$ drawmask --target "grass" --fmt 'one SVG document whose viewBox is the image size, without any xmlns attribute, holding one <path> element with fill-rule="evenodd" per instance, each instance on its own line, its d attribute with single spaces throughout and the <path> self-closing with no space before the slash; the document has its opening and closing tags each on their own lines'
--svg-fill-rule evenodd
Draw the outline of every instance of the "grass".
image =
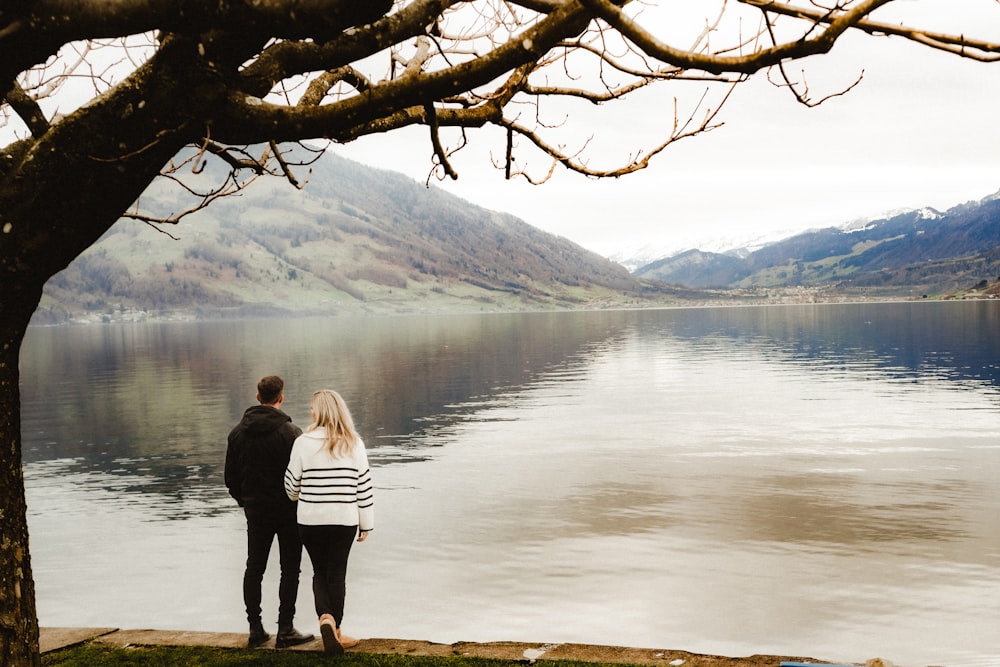
<svg viewBox="0 0 1000 667">
<path fill-rule="evenodd" d="M 89 667 L 103 667 L 110 665 L 133 667 L 179 667 L 244 665 L 285 667 L 310 666 L 329 664 L 339 667 L 504 667 L 523 666 L 523 662 L 507 660 L 461 656 L 448 657 L 353 653 L 334 659 L 327 659 L 314 652 L 260 650 L 205 647 L 137 647 L 121 648 L 95 644 L 86 644 L 45 654 L 42 659 L 42 666 Z M 558 667 L 607 667 L 613 663 L 588 663 L 572 661 L 558 661 Z M 556 661 L 537 661 L 536 667 L 555 667 Z"/>
</svg>

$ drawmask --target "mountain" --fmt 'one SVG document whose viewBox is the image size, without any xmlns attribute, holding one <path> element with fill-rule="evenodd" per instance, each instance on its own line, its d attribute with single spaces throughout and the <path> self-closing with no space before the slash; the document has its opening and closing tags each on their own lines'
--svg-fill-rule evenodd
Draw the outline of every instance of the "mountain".
<svg viewBox="0 0 1000 667">
<path fill-rule="evenodd" d="M 294 313 L 325 314 L 435 310 L 517 310 L 668 302 L 683 291 L 641 280 L 622 267 L 563 238 L 543 232 L 509 215 L 486 210 L 393 172 L 369 168 L 328 153 L 313 165 L 308 184 L 300 191 L 280 179 L 259 179 L 236 196 L 222 198 L 160 232 L 143 222 L 121 219 L 93 246 L 47 283 L 34 323 L 165 317 L 229 317 Z M 158 181 L 141 197 L 142 209 L 166 213 L 184 210 L 192 202 Z"/>
<path fill-rule="evenodd" d="M 1000 273 L 1000 192 L 980 201 L 959 205 L 943 213 L 929 208 L 909 211 L 863 224 L 809 231 L 775 242 L 743 255 L 689 251 L 650 263 L 636 270 L 634 275 L 697 288 L 766 288 L 796 286 L 828 286 L 845 293 L 877 293 L 882 295 L 949 294 L 985 280 L 994 281 Z"/>
<path fill-rule="evenodd" d="M 699 242 L 692 242 L 690 238 L 680 238 L 668 241 L 662 238 L 633 247 L 620 248 L 607 257 L 634 272 L 649 264 L 694 250 L 709 253 L 742 256 L 774 242 L 782 240 L 798 232 L 795 228 L 783 231 L 771 230 L 762 232 L 745 229 L 737 233 L 704 237 Z"/>
</svg>

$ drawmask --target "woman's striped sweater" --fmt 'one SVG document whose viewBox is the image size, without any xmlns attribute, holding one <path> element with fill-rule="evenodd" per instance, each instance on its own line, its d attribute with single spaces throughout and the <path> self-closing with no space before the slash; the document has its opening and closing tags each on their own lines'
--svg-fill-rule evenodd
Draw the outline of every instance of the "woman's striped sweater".
<svg viewBox="0 0 1000 667">
<path fill-rule="evenodd" d="M 334 456 L 327 446 L 325 428 L 320 428 L 302 434 L 294 442 L 284 478 L 285 491 L 291 500 L 297 501 L 297 519 L 300 525 L 358 525 L 360 530 L 366 531 L 374 529 L 373 486 L 366 451 L 362 440 L 345 456 Z"/>
</svg>

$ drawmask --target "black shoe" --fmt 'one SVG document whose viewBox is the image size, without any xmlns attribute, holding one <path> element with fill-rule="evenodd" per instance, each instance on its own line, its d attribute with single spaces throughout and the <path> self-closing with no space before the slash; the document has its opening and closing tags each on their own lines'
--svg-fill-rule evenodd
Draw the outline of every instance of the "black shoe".
<svg viewBox="0 0 1000 667">
<path fill-rule="evenodd" d="M 294 627 L 290 626 L 286 628 L 280 628 L 276 637 L 276 648 L 285 648 L 305 643 L 314 639 L 313 634 L 306 634 L 298 632 Z"/>
<path fill-rule="evenodd" d="M 258 623 L 259 624 L 251 624 L 249 637 L 248 640 L 248 648 L 254 648 L 260 646 L 270 639 L 270 635 L 264 630 L 262 625 Z"/>
</svg>

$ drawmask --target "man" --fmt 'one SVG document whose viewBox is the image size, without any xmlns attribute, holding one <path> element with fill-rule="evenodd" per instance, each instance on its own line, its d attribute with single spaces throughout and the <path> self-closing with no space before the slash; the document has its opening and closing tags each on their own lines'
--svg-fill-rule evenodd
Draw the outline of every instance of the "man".
<svg viewBox="0 0 1000 667">
<path fill-rule="evenodd" d="M 280 567 L 278 629 L 275 645 L 279 649 L 313 640 L 313 635 L 299 633 L 293 626 L 299 579 L 302 548 L 296 520 L 296 504 L 288 499 L 283 486 L 283 478 L 293 442 L 302 432 L 280 408 L 284 400 L 282 378 L 274 375 L 262 378 L 257 386 L 257 399 L 260 404 L 246 409 L 242 419 L 229 433 L 225 469 L 225 483 L 230 493 L 244 510 L 247 522 L 248 552 L 243 584 L 243 593 L 250 629 L 248 646 L 252 648 L 265 643 L 271 637 L 264 629 L 261 618 L 261 585 L 274 536 L 278 538 Z"/>
</svg>

